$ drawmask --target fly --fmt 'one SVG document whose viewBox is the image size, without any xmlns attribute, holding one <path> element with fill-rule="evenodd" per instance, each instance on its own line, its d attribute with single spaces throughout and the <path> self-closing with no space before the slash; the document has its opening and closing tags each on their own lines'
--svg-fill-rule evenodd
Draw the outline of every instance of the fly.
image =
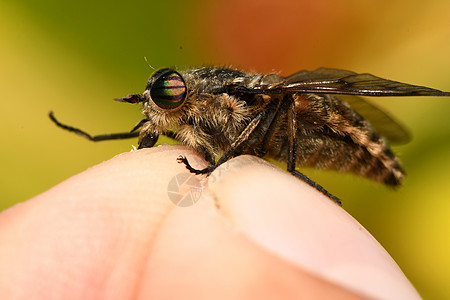
<svg viewBox="0 0 450 300">
<path fill-rule="evenodd" d="M 209 174 L 229 159 L 244 154 L 273 158 L 287 163 L 287 171 L 307 183 L 339 204 L 340 200 L 295 168 L 305 166 L 353 173 L 392 186 L 398 186 L 406 175 L 398 160 L 391 150 L 386 140 L 404 142 L 409 138 L 407 132 L 387 115 L 357 96 L 450 96 L 450 92 L 383 79 L 366 73 L 362 74 L 338 69 L 320 68 L 314 71 L 301 71 L 284 78 L 274 74 L 248 74 L 236 69 L 218 68 L 201 68 L 178 72 L 172 69 L 164 68 L 155 72 L 150 78 L 143 94 L 131 94 L 114 100 L 130 103 L 142 103 L 144 118 L 130 132 L 92 136 L 82 130 L 60 123 L 50 111 L 49 116 L 56 125 L 66 130 L 74 132 L 92 141 L 97 141 L 138 137 L 138 149 L 153 147 L 160 135 L 171 137 L 201 153 L 209 164 L 205 169 L 194 169 L 186 157 L 180 156 L 177 161 L 184 164 L 189 171 L 195 174 Z M 352 107 L 362 107 L 382 119 L 383 123 L 379 131 Z"/>
</svg>

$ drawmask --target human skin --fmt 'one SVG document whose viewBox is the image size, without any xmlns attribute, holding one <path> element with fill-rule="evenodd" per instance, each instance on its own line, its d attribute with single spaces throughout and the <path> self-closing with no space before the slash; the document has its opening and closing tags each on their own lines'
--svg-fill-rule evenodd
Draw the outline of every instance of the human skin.
<svg viewBox="0 0 450 300">
<path fill-rule="evenodd" d="M 260 159 L 249 156 L 237 157 L 218 168 L 209 177 L 192 175 L 191 182 L 202 187 L 198 201 L 188 206 L 176 206 L 168 196 L 169 183 L 176 175 L 188 173 L 184 166 L 175 161 L 179 155 L 186 155 L 194 167 L 201 168 L 208 164 L 197 154 L 185 146 L 161 146 L 121 154 L 68 179 L 47 191 L 0 214 L 0 293 L 3 299 L 287 299 L 420 299 L 418 294 L 389 255 L 365 229 L 339 206 L 317 191 L 284 171 Z M 189 193 L 189 187 L 180 188 L 179 193 Z"/>
</svg>

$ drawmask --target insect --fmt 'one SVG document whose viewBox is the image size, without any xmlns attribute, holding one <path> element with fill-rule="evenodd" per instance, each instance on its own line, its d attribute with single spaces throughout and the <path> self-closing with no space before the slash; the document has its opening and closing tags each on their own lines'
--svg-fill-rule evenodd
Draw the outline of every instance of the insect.
<svg viewBox="0 0 450 300">
<path fill-rule="evenodd" d="M 189 171 L 195 174 L 209 174 L 217 167 L 231 158 L 243 154 L 274 158 L 287 163 L 287 171 L 312 186 L 339 204 L 340 200 L 304 174 L 296 170 L 296 166 L 307 166 L 353 173 L 390 186 L 398 186 L 405 176 L 398 159 L 388 146 L 386 137 L 396 141 L 407 140 L 406 131 L 380 110 L 364 101 L 357 96 L 450 96 L 449 92 L 384 79 L 368 74 L 362 74 L 338 69 L 320 68 L 313 71 L 301 71 L 284 78 L 274 74 L 248 74 L 236 69 L 220 68 L 201 68 L 178 72 L 172 69 L 164 68 L 155 72 L 150 78 L 143 94 L 131 94 L 114 100 L 130 103 L 142 103 L 144 118 L 130 132 L 92 136 L 82 130 L 60 123 L 50 111 L 49 117 L 57 126 L 76 133 L 92 141 L 130 138 L 139 136 L 138 148 L 153 147 L 160 135 L 165 135 L 193 148 L 203 155 L 209 166 L 200 170 L 192 167 L 186 157 L 180 156 L 177 161 L 184 164 Z M 369 121 L 356 112 L 349 103 L 366 105 L 396 129 L 391 134 L 388 130 L 376 131 Z M 349 98 L 342 100 L 341 95 Z"/>
</svg>

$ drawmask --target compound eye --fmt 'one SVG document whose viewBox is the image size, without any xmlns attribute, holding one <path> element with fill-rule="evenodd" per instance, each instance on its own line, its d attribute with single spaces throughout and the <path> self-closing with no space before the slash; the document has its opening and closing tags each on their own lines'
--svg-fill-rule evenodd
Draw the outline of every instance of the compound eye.
<svg viewBox="0 0 450 300">
<path fill-rule="evenodd" d="M 173 109 L 178 107 L 183 104 L 186 97 L 186 86 L 184 81 L 181 75 L 177 72 L 173 70 L 168 70 L 161 74 L 154 82 L 150 89 L 150 95 L 154 103 L 158 106 L 164 109 Z"/>
</svg>

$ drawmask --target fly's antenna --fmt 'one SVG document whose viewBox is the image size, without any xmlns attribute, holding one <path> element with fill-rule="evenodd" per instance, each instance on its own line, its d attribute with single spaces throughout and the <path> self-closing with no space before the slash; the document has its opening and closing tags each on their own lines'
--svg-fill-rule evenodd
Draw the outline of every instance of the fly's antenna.
<svg viewBox="0 0 450 300">
<path fill-rule="evenodd" d="M 157 70 L 151 65 L 150 65 L 148 61 L 146 56 L 144 56 L 144 59 L 148 66 L 154 71 Z"/>
</svg>

